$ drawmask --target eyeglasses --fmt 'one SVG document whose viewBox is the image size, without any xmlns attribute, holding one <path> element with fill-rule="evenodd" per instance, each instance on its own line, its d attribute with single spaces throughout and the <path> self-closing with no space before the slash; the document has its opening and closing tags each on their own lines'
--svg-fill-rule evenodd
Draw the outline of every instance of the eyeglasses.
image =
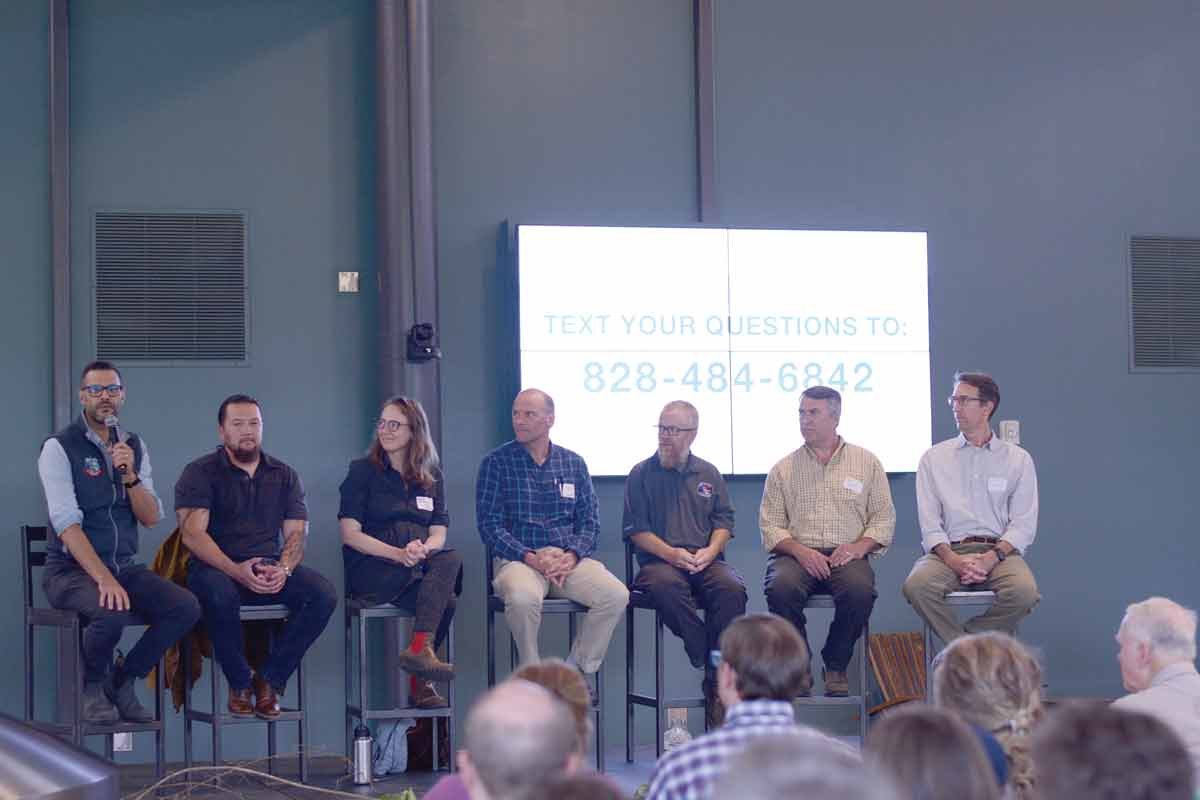
<svg viewBox="0 0 1200 800">
<path fill-rule="evenodd" d="M 964 406 L 970 402 L 981 404 L 988 401 L 979 397 L 975 397 L 956 395 L 946 397 L 948 406 L 953 407 L 960 406 Z"/>
<path fill-rule="evenodd" d="M 660 435 L 662 435 L 673 438 L 684 432 L 688 432 L 697 430 L 696 426 L 688 428 L 672 426 L 654 425 Z"/>
<path fill-rule="evenodd" d="M 98 397 L 106 393 L 110 396 L 118 396 L 123 390 L 123 386 L 114 384 L 105 386 L 92 384 L 94 385 L 86 385 L 81 388 L 91 397 Z"/>
<path fill-rule="evenodd" d="M 410 427 L 409 423 L 395 420 L 381 419 L 376 420 L 375 426 L 377 430 L 385 430 L 394 433 L 403 427 L 407 428 Z"/>
</svg>

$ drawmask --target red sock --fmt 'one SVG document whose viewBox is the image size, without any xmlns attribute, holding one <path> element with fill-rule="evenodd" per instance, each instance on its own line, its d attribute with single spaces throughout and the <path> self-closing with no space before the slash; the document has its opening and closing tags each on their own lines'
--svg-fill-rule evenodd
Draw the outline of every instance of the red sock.
<svg viewBox="0 0 1200 800">
<path fill-rule="evenodd" d="M 420 685 L 418 679 L 414 676 L 410 676 L 410 695 L 415 695 L 419 690 Z"/>
<path fill-rule="evenodd" d="M 409 652 L 415 654 L 419 652 L 425 647 L 428 642 L 429 636 L 429 632 L 414 632 L 413 637 L 409 646 Z"/>
</svg>

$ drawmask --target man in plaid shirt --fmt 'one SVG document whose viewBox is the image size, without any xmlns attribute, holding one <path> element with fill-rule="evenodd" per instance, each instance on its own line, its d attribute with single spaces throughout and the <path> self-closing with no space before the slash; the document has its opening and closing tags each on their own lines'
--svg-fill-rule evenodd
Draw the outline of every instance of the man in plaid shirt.
<svg viewBox="0 0 1200 800">
<path fill-rule="evenodd" d="M 571 599 L 589 608 L 567 661 L 589 676 L 599 669 L 615 628 L 628 603 L 629 590 L 598 561 L 590 557 L 596 548 L 599 530 L 598 505 L 585 461 L 578 454 L 550 442 L 549 432 L 554 423 L 554 402 L 548 394 L 534 388 L 519 392 L 511 408 L 515 439 L 486 454 L 480 466 L 476 486 L 477 522 L 481 536 L 494 559 L 494 589 L 505 605 L 505 616 L 514 637 L 522 665 L 539 660 L 538 643 L 542 600 L 547 597 Z"/>
<path fill-rule="evenodd" d="M 713 796 L 713 787 L 725 769 L 728 761 L 752 740 L 798 729 L 791 699 L 810 690 L 811 676 L 808 652 L 803 640 L 793 625 L 779 616 L 759 613 L 745 615 L 733 621 L 720 636 L 721 660 L 717 673 L 718 692 L 728 711 L 723 726 L 669 752 L 660 759 L 650 783 L 647 800 L 705 800 Z"/>
</svg>

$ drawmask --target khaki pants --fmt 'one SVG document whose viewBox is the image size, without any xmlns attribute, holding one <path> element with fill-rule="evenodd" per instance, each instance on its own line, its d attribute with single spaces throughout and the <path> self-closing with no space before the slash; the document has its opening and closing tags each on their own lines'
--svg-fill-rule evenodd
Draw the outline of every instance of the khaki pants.
<svg viewBox="0 0 1200 800">
<path fill-rule="evenodd" d="M 1024 559 L 1014 552 L 996 566 L 984 582 L 967 585 L 961 584 L 956 573 L 935 554 L 930 553 L 918 559 L 903 586 L 903 595 L 922 618 L 946 644 L 964 634 L 995 630 L 1015 635 L 1018 623 L 1030 612 L 1040 599 L 1035 579 Z M 996 592 L 996 599 L 988 610 L 964 623 L 960 623 L 953 608 L 947 605 L 944 598 L 951 591 L 989 590 Z M 960 555 L 983 553 L 991 549 L 991 545 L 984 543 L 952 544 L 953 551 Z"/>
<path fill-rule="evenodd" d="M 493 588 L 505 605 L 505 616 L 516 643 L 521 665 L 539 660 L 538 635 L 542 614 L 542 600 L 548 597 L 569 599 L 589 607 L 571 650 L 571 659 L 584 672 L 590 674 L 598 671 L 615 629 L 628 604 L 629 594 L 627 587 L 598 561 L 587 557 L 580 561 L 561 587 L 553 585 L 545 576 L 521 562 L 495 559 Z"/>
</svg>

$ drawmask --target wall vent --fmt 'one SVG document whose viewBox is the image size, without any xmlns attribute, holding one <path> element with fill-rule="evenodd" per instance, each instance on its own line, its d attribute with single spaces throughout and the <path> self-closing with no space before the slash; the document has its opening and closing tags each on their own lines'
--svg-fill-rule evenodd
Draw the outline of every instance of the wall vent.
<svg viewBox="0 0 1200 800">
<path fill-rule="evenodd" d="M 96 212 L 94 226 L 96 329 L 97 357 L 122 363 L 141 361 L 244 362 L 247 353 L 246 214 L 230 212 L 165 213 L 123 212 Z"/>
<path fill-rule="evenodd" d="M 1138 371 L 1200 371 L 1200 239 L 1192 239 L 1152 236 L 1136 236 L 1131 238 L 1130 260 L 1131 280 L 1131 369 Z"/>
</svg>

